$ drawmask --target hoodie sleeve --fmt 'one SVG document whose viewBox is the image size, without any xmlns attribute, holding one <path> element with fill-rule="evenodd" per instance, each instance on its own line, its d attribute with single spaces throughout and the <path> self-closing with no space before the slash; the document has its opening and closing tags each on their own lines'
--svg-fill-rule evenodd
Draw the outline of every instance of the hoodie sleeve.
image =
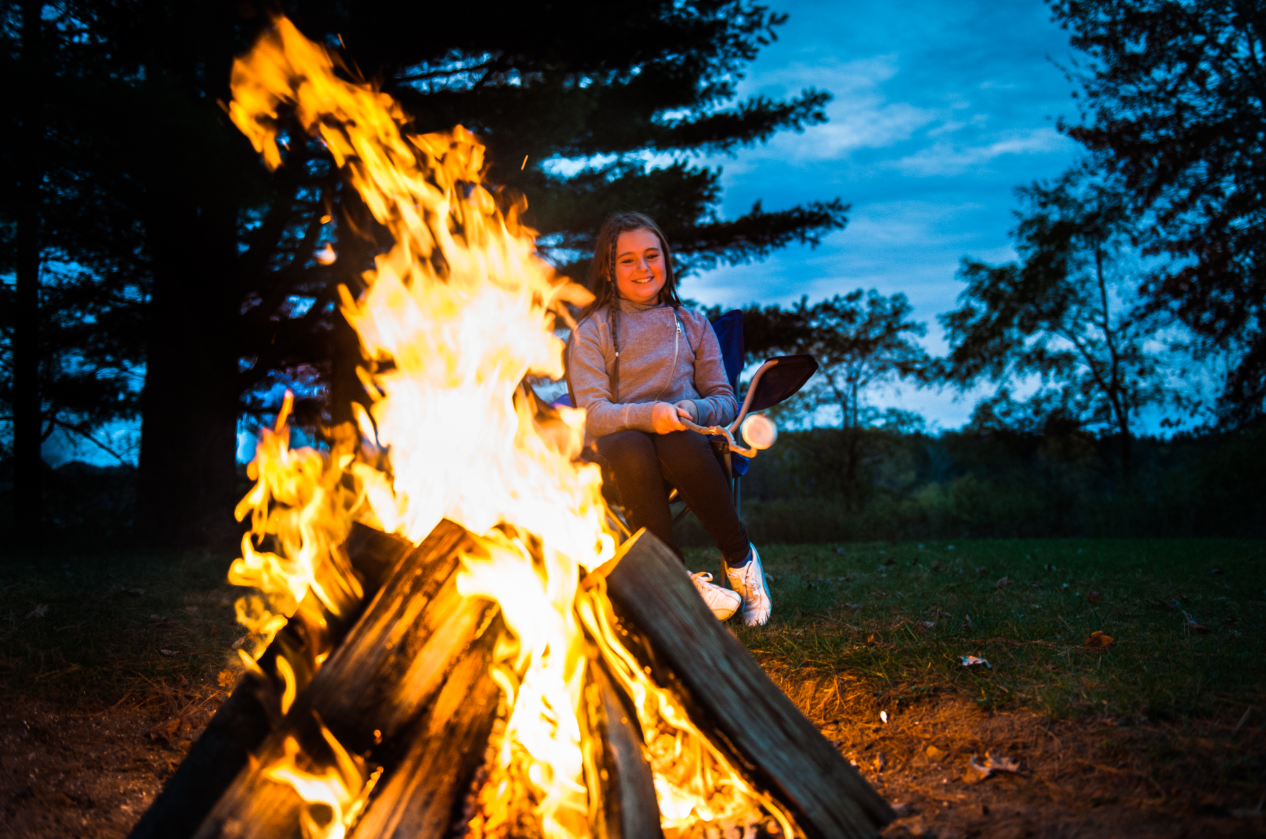
<svg viewBox="0 0 1266 839">
<path fill-rule="evenodd" d="M 578 325 L 568 345 L 568 376 L 577 407 L 586 410 L 586 429 L 592 437 L 600 437 L 624 430 L 637 430 L 653 433 L 651 418 L 654 403 L 613 403 L 607 359 L 613 359 L 614 351 L 604 330 L 600 329 L 593 316 Z"/>
<path fill-rule="evenodd" d="M 701 398 L 695 401 L 699 411 L 699 424 L 707 426 L 726 425 L 734 420 L 738 411 L 738 403 L 725 371 L 718 340 L 710 324 L 704 316 L 691 312 L 692 331 L 697 331 L 701 336 L 696 354 L 694 385 Z"/>
</svg>

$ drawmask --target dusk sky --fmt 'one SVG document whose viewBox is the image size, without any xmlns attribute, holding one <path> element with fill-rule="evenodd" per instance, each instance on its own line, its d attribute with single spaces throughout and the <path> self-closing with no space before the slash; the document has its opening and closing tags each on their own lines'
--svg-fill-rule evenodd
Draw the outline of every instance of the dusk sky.
<svg viewBox="0 0 1266 839">
<path fill-rule="evenodd" d="M 741 95 L 791 96 L 809 85 L 832 92 L 828 124 L 778 136 L 768 144 L 708 161 L 724 168 L 724 213 L 731 218 L 745 213 L 758 198 L 768 211 L 835 196 L 852 205 L 847 228 L 828 237 L 816 251 L 794 245 L 761 263 L 718 269 L 684 282 L 684 294 L 706 304 L 790 303 L 807 294 L 811 301 L 861 288 L 908 295 L 917 319 L 928 324 L 927 349 L 938 354 L 946 350 L 935 315 L 953 309 L 961 286 L 954 273 L 964 255 L 1000 263 L 1015 257 L 1009 245 L 1015 186 L 1059 175 L 1076 159 L 1079 146 L 1056 131 L 1057 118 L 1077 116 L 1072 86 L 1059 67 L 1072 58 L 1066 33 L 1050 20 L 1049 8 L 1039 0 L 933 2 L 922 0 L 901 4 L 847 4 L 825 0 L 786 0 L 773 6 L 790 14 L 775 43 L 763 51 L 740 88 Z M 933 427 L 956 429 L 967 420 L 976 399 L 933 390 L 907 390 L 875 401 L 921 412 Z"/>
</svg>

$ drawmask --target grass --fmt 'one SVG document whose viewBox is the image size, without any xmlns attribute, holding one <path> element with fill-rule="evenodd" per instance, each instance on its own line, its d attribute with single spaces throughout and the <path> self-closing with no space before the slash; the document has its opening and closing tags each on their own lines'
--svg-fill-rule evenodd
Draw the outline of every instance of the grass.
<svg viewBox="0 0 1266 839">
<path fill-rule="evenodd" d="M 770 546 L 761 549 L 776 611 L 769 627 L 739 630 L 740 639 L 763 661 L 799 672 L 846 672 L 898 706 L 935 693 L 969 697 L 984 708 L 1025 707 L 1052 719 L 1105 714 L 1128 720 L 1174 720 L 1229 705 L 1242 709 L 1266 699 L 1266 542 L 1237 540 L 1015 540 L 836 545 Z M 720 560 L 715 551 L 690 550 L 688 565 L 708 570 Z M 1096 630 L 1113 639 L 1107 647 L 1086 643 Z M 984 657 L 990 665 L 963 666 L 963 656 Z"/>
<path fill-rule="evenodd" d="M 1104 772 L 1129 771 L 1166 797 L 1193 788 L 1254 806 L 1266 784 L 1266 751 L 1260 748 L 1266 688 L 1266 542 L 1237 540 L 1095 540 L 1087 539 L 761 546 L 774 604 L 774 618 L 766 628 L 732 627 L 766 669 L 834 737 L 865 745 L 880 737 L 879 709 L 903 719 L 932 721 L 966 753 L 990 747 L 972 740 L 972 722 L 953 709 L 973 706 L 986 715 L 1015 712 L 1067 737 L 1071 728 L 1083 732 L 1068 747 Z M 230 558 L 225 555 L 66 554 L 0 565 L 0 697 L 46 702 L 74 715 L 120 706 L 153 708 L 157 717 L 183 720 L 225 693 L 218 680 L 223 670 L 239 671 L 231 645 L 242 633 L 233 620 L 234 589 L 223 582 Z M 902 748 L 917 767 L 927 743 L 892 725 L 881 727 L 890 756 Z M 690 549 L 687 562 L 693 570 L 717 570 L 720 556 L 713 550 Z M 1086 643 L 1096 630 L 1113 639 L 1107 647 Z M 991 666 L 963 666 L 967 655 L 985 658 Z M 951 711 L 962 722 L 950 737 Z"/>
<path fill-rule="evenodd" d="M 233 663 L 232 642 L 243 634 L 235 623 L 232 588 L 224 580 L 230 557 L 209 555 L 155 556 L 128 554 L 69 553 L 50 559 L 47 555 L 7 560 L 0 568 L 0 694 L 51 700 L 71 709 L 90 711 L 117 704 L 128 697 L 168 685 L 216 682 L 217 673 Z"/>
<path fill-rule="evenodd" d="M 1025 706 L 1053 719 L 1103 713 L 1126 719 L 1177 719 L 1222 705 L 1260 705 L 1266 694 L 1266 542 L 1235 540 L 1020 540 L 772 546 L 761 549 L 775 606 L 774 619 L 766 629 L 739 628 L 739 636 L 761 660 L 802 673 L 846 672 L 897 704 L 946 692 L 971 699 L 983 707 Z M 233 659 L 229 645 L 241 635 L 233 616 L 234 589 L 224 582 L 229 557 L 213 555 L 153 556 L 75 554 L 0 566 L 0 690 L 81 703 L 110 705 L 139 683 L 213 677 Z M 708 571 L 720 563 L 715 550 L 687 550 L 690 567 Z M 1110 647 L 1088 647 L 1086 640 L 1096 630 L 1113 638 Z M 966 654 L 987 659 L 991 666 L 962 666 Z"/>
</svg>

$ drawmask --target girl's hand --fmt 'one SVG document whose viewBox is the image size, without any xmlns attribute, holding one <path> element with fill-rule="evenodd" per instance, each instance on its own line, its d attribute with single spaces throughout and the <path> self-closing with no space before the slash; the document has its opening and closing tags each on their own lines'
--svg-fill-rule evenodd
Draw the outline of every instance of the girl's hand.
<svg viewBox="0 0 1266 839">
<path fill-rule="evenodd" d="M 692 400 L 683 400 L 675 403 L 676 410 L 679 416 L 689 420 L 693 423 L 698 424 L 698 409 L 696 403 Z"/>
<path fill-rule="evenodd" d="M 655 433 L 660 434 L 666 434 L 676 431 L 683 431 L 687 429 L 680 422 L 677 406 L 664 402 L 655 402 L 652 411 L 652 426 Z"/>
</svg>

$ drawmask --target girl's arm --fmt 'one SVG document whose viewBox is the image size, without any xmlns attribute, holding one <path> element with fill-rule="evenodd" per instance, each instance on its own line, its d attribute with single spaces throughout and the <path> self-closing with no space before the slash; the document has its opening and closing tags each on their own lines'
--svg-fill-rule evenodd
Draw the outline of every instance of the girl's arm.
<svg viewBox="0 0 1266 839">
<path fill-rule="evenodd" d="M 577 407 L 586 410 L 586 429 L 592 437 L 601 437 L 618 431 L 631 429 L 655 433 L 652 418 L 655 403 L 613 403 L 610 380 L 607 368 L 607 356 L 614 353 L 608 338 L 591 317 L 579 324 L 569 343 L 568 372 Z"/>
<path fill-rule="evenodd" d="M 697 424 L 705 426 L 726 425 L 733 421 L 738 411 L 738 403 L 725 371 L 718 340 L 711 326 L 702 315 L 694 315 L 702 324 L 701 337 L 696 354 L 694 383 L 696 391 L 702 396 L 695 401 L 699 418 Z"/>
</svg>

